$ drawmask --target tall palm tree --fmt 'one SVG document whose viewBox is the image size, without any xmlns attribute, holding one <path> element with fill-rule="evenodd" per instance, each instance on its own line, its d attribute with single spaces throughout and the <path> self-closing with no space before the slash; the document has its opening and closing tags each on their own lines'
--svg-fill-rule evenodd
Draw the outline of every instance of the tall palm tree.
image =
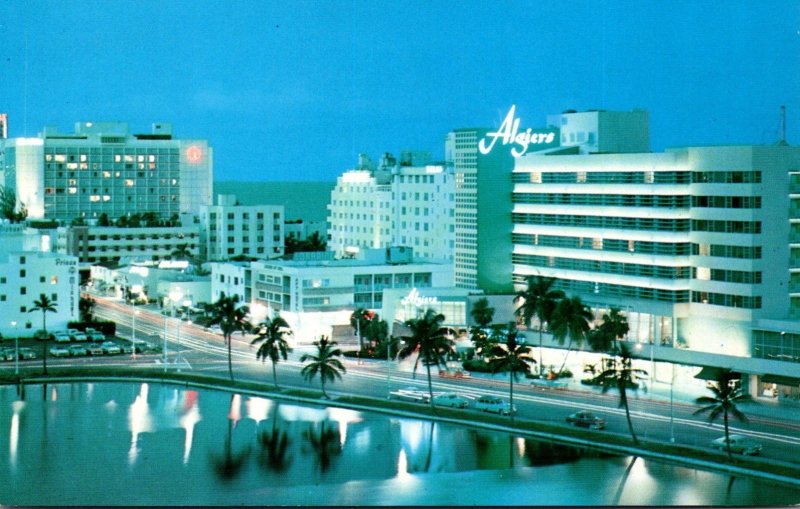
<svg viewBox="0 0 800 509">
<path fill-rule="evenodd" d="M 621 312 L 619 308 L 613 307 L 608 312 L 602 315 L 602 323 L 592 331 L 587 338 L 592 349 L 597 352 L 603 352 L 614 353 L 615 349 L 616 341 L 623 338 L 629 331 L 629 325 L 626 317 Z"/>
<path fill-rule="evenodd" d="M 557 279 L 540 276 L 528 276 L 526 290 L 518 291 L 513 302 L 522 301 L 521 305 L 515 312 L 517 316 L 521 316 L 526 327 L 530 328 L 531 321 L 535 316 L 539 322 L 539 362 L 540 374 L 543 373 L 542 351 L 544 323 L 550 324 L 554 311 L 559 300 L 563 299 L 565 295 L 563 291 L 552 289 Z"/>
<path fill-rule="evenodd" d="M 244 333 L 249 327 L 246 321 L 249 310 L 248 306 L 240 304 L 238 295 L 226 296 L 223 292 L 217 301 L 214 305 L 211 318 L 209 325 L 219 325 L 228 348 L 228 359 L 229 375 L 232 382 L 234 381 L 232 366 L 232 335 L 238 331 Z"/>
<path fill-rule="evenodd" d="M 48 351 L 47 346 L 46 314 L 49 312 L 56 313 L 56 303 L 51 300 L 46 294 L 41 293 L 39 299 L 34 301 L 33 306 L 28 312 L 41 311 L 42 313 L 42 328 L 44 332 L 43 365 L 43 373 L 47 375 L 47 355 Z"/>
<path fill-rule="evenodd" d="M 638 445 L 638 440 L 633 428 L 628 405 L 627 390 L 630 389 L 637 390 L 639 386 L 638 382 L 645 379 L 648 375 L 647 371 L 633 367 L 631 351 L 627 344 L 623 342 L 618 344 L 614 352 L 621 359 L 612 367 L 605 370 L 598 375 L 597 379 L 601 381 L 602 388 L 602 392 L 605 393 L 612 388 L 616 388 L 619 392 L 619 406 L 624 407 L 628 426 L 634 443 Z"/>
<path fill-rule="evenodd" d="M 537 362 L 534 360 L 530 359 L 530 347 L 517 343 L 517 338 L 518 334 L 515 322 L 509 323 L 505 333 L 506 339 L 505 345 L 496 345 L 492 351 L 492 357 L 490 361 L 492 372 L 496 372 L 506 370 L 509 372 L 509 397 L 511 410 L 510 414 L 512 425 L 514 421 L 513 387 L 514 380 L 517 378 L 520 372 L 530 372 L 530 362 Z"/>
<path fill-rule="evenodd" d="M 360 307 L 353 312 L 350 317 L 350 323 L 357 333 L 359 341 L 359 352 L 363 352 L 363 339 L 370 321 L 374 317 L 374 313 L 366 308 Z"/>
<path fill-rule="evenodd" d="M 421 360 L 426 367 L 430 400 L 430 406 L 434 406 L 430 365 L 440 366 L 444 361 L 445 354 L 453 352 L 455 344 L 442 333 L 442 325 L 446 317 L 430 308 L 425 311 L 423 317 L 408 320 L 404 323 L 412 331 L 412 336 L 406 339 L 405 344 L 399 353 L 399 358 L 404 359 L 412 355 L 416 352 L 417 356 L 413 372 L 415 377 L 418 365 Z"/>
<path fill-rule="evenodd" d="M 712 423 L 721 413 L 723 417 L 728 459 L 732 459 L 729 436 L 729 414 L 741 422 L 748 422 L 747 417 L 737 408 L 737 404 L 750 401 L 751 397 L 743 392 L 740 385 L 732 382 L 736 377 L 730 369 L 721 369 L 717 375 L 717 379 L 709 388 L 714 396 L 703 396 L 696 398 L 695 402 L 705 406 L 695 411 L 694 415 L 709 412 L 708 422 Z"/>
<path fill-rule="evenodd" d="M 256 358 L 265 362 L 268 357 L 272 363 L 273 378 L 276 389 L 278 388 L 276 369 L 276 365 L 280 359 L 287 360 L 288 354 L 292 349 L 286 340 L 286 336 L 291 336 L 293 333 L 288 324 L 279 314 L 271 319 L 267 319 L 257 326 L 258 336 L 252 340 L 251 344 L 262 343 L 256 353 Z"/>
<path fill-rule="evenodd" d="M 328 336 L 322 335 L 318 341 L 312 342 L 317 348 L 316 354 L 303 354 L 300 359 L 301 363 L 309 361 L 301 370 L 301 374 L 305 380 L 310 381 L 319 374 L 321 382 L 322 391 L 324 399 L 330 399 L 325 390 L 325 385 L 326 381 L 334 382 L 337 378 L 342 379 L 341 374 L 347 370 L 338 358 L 342 355 L 341 349 L 335 347 L 337 341 L 329 341 Z"/>
<path fill-rule="evenodd" d="M 573 296 L 568 298 L 566 297 L 559 301 L 553 312 L 551 320 L 551 330 L 553 335 L 558 341 L 560 345 L 564 345 L 564 340 L 568 338 L 567 352 L 559 372 L 560 374 L 563 370 L 568 356 L 574 342 L 580 347 L 587 334 L 590 329 L 590 323 L 594 318 L 593 314 L 587 305 L 583 303 L 579 296 Z"/>
<path fill-rule="evenodd" d="M 470 329 L 471 339 L 476 352 L 480 357 L 484 357 L 490 350 L 489 336 L 486 330 L 492 322 L 495 309 L 489 306 L 488 298 L 480 298 L 473 306 L 470 313 L 475 323 Z"/>
</svg>

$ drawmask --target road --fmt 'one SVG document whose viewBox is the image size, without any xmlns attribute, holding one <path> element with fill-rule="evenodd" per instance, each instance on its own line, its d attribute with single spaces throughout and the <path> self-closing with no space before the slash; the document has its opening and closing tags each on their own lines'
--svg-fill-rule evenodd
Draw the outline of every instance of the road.
<svg viewBox="0 0 800 509">
<path fill-rule="evenodd" d="M 221 335 L 209 332 L 194 324 L 166 317 L 151 309 L 136 308 L 136 338 L 162 345 L 166 335 L 167 343 L 167 366 L 171 369 L 190 369 L 196 372 L 228 374 L 227 348 Z M 579 391 L 533 387 L 523 378 L 515 385 L 514 398 L 519 417 L 563 424 L 565 416 L 579 409 L 590 409 L 606 418 L 607 429 L 598 433 L 629 434 L 624 410 L 618 407 L 618 395 L 614 390 L 602 395 L 598 389 Z M 629 402 L 634 428 L 639 438 L 669 442 L 673 437 L 675 443 L 703 447 L 723 434 L 722 424 L 709 425 L 703 416 L 692 415 L 699 407 L 685 402 L 675 402 L 671 407 L 669 402 L 633 396 Z M 342 380 L 328 387 L 330 393 L 347 393 L 383 398 L 392 390 L 413 386 L 427 391 L 427 378 L 422 368 L 414 378 L 407 363 L 368 360 L 360 362 L 344 358 L 347 373 Z M 748 423 L 731 422 L 731 432 L 751 436 L 764 444 L 762 455 L 767 458 L 796 463 L 800 457 L 800 421 L 751 415 Z M 253 336 L 243 336 L 237 333 L 232 341 L 232 356 L 236 379 L 272 382 L 272 366 L 255 358 L 256 346 L 249 344 Z M 434 374 L 434 391 L 452 391 L 470 397 L 487 394 L 508 398 L 508 379 L 480 378 L 444 379 Z M 94 297 L 97 303 L 94 312 L 97 317 L 116 322 L 119 336 L 130 338 L 133 308 L 118 301 Z M 280 386 L 310 387 L 299 374 L 301 353 L 311 352 L 311 345 L 300 344 L 292 353 L 288 361 L 281 361 L 276 368 Z M 138 355 L 134 361 L 130 356 L 53 361 L 54 364 L 74 362 L 109 363 L 163 363 L 162 355 Z"/>
</svg>

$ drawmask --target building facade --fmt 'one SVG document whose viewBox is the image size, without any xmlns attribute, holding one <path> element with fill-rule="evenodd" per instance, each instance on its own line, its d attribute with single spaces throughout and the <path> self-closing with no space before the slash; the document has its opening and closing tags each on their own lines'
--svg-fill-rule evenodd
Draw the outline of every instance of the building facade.
<svg viewBox="0 0 800 509">
<path fill-rule="evenodd" d="M 247 206 L 237 205 L 235 195 L 219 195 L 217 205 L 202 207 L 200 211 L 200 224 L 202 224 L 204 253 L 207 260 L 212 261 L 228 260 L 237 256 L 264 259 L 280 257 L 284 255 L 284 207 L 280 205 L 257 205 Z"/>
<path fill-rule="evenodd" d="M 183 213 L 198 214 L 201 206 L 211 204 L 213 165 L 212 149 L 206 140 L 173 138 L 171 124 L 154 124 L 149 134 L 130 134 L 127 123 L 107 122 L 78 122 L 72 134 L 61 134 L 56 128 L 48 127 L 36 138 L 15 138 L 4 140 L 0 158 L 0 183 L 15 191 L 18 202 L 26 205 L 30 218 L 54 219 L 67 222 L 77 218 L 93 219 L 105 214 L 112 219 L 136 213 L 152 212 L 161 218 L 169 218 Z"/>
<path fill-rule="evenodd" d="M 337 257 L 351 256 L 359 250 L 392 246 L 410 246 L 420 258 L 439 260 L 452 260 L 455 244 L 454 203 L 455 183 L 452 170 L 441 164 L 429 164 L 429 155 L 421 153 L 404 153 L 398 163 L 390 153 L 384 155 L 376 170 L 362 160 L 362 165 L 357 169 L 346 172 L 338 178 L 329 203 L 328 249 L 336 253 Z"/>
</svg>

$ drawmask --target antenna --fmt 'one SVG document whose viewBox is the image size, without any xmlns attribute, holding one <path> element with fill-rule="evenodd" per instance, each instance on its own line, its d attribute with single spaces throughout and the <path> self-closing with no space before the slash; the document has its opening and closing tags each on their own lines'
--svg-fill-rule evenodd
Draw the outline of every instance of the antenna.
<svg viewBox="0 0 800 509">
<path fill-rule="evenodd" d="M 786 108 L 783 104 L 780 108 L 780 139 L 778 143 L 779 146 L 788 146 L 786 139 Z"/>
</svg>

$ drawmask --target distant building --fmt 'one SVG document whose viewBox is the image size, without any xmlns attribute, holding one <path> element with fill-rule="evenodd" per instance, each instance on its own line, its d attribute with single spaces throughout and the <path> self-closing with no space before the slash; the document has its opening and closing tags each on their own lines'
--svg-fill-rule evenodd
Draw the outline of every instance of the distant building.
<svg viewBox="0 0 800 509">
<path fill-rule="evenodd" d="M 0 152 L 0 184 L 15 191 L 18 201 L 27 207 L 30 219 L 47 218 L 68 222 L 76 218 L 93 219 L 105 213 L 112 219 L 135 213 L 153 212 L 161 218 L 169 218 L 184 213 L 197 214 L 202 206 L 211 203 L 213 164 L 212 150 L 206 140 L 173 138 L 171 124 L 153 124 L 151 132 L 146 134 L 130 134 L 126 123 L 112 122 L 78 122 L 72 134 L 63 134 L 53 127 L 46 127 L 38 137 L 6 139 Z"/>
<path fill-rule="evenodd" d="M 208 261 L 228 260 L 238 256 L 266 259 L 280 257 L 284 252 L 284 207 L 280 205 L 237 205 L 235 195 L 219 195 L 217 204 L 201 207 L 200 212 L 200 221 L 203 232 L 204 255 Z"/>
<path fill-rule="evenodd" d="M 452 170 L 441 164 L 430 164 L 428 153 L 402 153 L 399 163 L 390 153 L 384 155 L 377 169 L 363 155 L 358 168 L 346 172 L 340 177 L 331 193 L 329 208 L 328 248 L 339 257 L 351 256 L 359 250 L 392 246 L 411 246 L 418 257 L 436 260 L 452 260 L 455 243 L 454 214 L 455 182 Z"/>
<path fill-rule="evenodd" d="M 6 139 L 8 135 L 8 118 L 6 113 L 0 113 L 0 139 Z"/>
</svg>

